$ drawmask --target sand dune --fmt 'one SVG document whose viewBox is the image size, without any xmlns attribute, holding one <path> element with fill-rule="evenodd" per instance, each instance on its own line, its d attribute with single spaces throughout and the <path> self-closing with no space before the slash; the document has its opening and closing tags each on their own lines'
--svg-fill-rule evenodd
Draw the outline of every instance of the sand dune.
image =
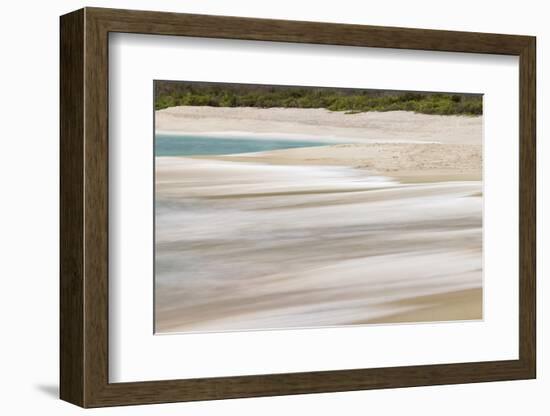
<svg viewBox="0 0 550 416">
<path fill-rule="evenodd" d="M 433 142 L 455 144 L 473 144 L 477 145 L 481 144 L 482 117 L 428 115 L 402 111 L 349 114 L 321 109 L 274 108 L 265 109 L 240 107 L 236 108 L 225 108 L 180 106 L 157 111 L 155 118 L 155 128 L 157 132 L 174 133 L 180 132 L 191 133 L 204 133 L 221 132 L 225 135 L 232 132 L 251 133 L 258 137 L 264 135 L 280 135 L 299 136 L 330 139 L 336 143 L 349 143 L 351 138 L 355 142 Z"/>
</svg>

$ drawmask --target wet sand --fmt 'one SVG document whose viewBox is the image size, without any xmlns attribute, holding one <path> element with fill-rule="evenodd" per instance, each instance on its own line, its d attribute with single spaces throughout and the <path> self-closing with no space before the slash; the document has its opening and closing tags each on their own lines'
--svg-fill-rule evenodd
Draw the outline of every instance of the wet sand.
<svg viewBox="0 0 550 416">
<path fill-rule="evenodd" d="M 178 158 L 158 158 L 157 163 L 157 310 L 157 332 L 233 330 L 325 326 L 366 323 L 481 319 L 481 182 L 475 181 L 432 182 L 405 184 L 362 170 L 332 166 L 305 166 L 273 165 Z M 466 291 L 464 296 L 456 298 L 458 291 Z"/>
</svg>

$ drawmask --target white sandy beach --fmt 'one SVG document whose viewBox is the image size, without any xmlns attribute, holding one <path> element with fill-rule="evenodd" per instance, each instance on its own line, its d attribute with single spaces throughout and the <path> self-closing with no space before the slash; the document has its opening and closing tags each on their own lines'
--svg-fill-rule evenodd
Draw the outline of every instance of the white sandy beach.
<svg viewBox="0 0 550 416">
<path fill-rule="evenodd" d="M 208 157 L 158 157 L 156 161 L 156 328 L 157 332 L 230 330 L 344 325 L 349 324 L 480 319 L 482 315 L 481 231 L 482 219 L 482 117 L 430 116 L 401 112 L 352 114 L 332 113 L 325 110 L 178 107 L 156 112 L 156 131 L 193 133 L 242 132 L 267 136 L 285 134 L 287 138 L 324 137 L 332 143 L 326 146 Z"/>
<path fill-rule="evenodd" d="M 261 134 L 294 137 L 309 137 L 330 139 L 338 143 L 349 143 L 350 138 L 357 142 L 441 142 L 449 144 L 468 144 L 481 145 L 482 117 L 427 115 L 401 111 L 348 114 L 319 109 L 272 108 L 268 109 L 250 108 L 224 108 L 180 106 L 157 111 L 155 118 L 155 128 L 157 132 L 170 133 L 225 133 L 249 133 L 261 138 Z"/>
</svg>

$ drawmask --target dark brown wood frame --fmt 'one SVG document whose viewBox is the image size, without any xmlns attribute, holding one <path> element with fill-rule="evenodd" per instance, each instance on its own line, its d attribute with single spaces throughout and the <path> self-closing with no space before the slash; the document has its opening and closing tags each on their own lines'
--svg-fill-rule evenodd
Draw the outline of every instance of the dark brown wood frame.
<svg viewBox="0 0 550 416">
<path fill-rule="evenodd" d="M 61 152 L 60 281 L 60 395 L 62 399 L 83 407 L 91 407 L 343 391 L 536 378 L 536 281 L 535 272 L 536 256 L 536 171 L 535 166 L 536 46 L 535 37 L 523 36 L 275 20 L 92 8 L 85 8 L 60 17 L 60 54 L 61 76 L 60 107 Z M 126 383 L 108 383 L 108 56 L 108 34 L 115 32 L 304 43 L 511 55 L 519 56 L 520 74 L 520 113 L 519 266 L 519 360 L 278 374 Z"/>
</svg>

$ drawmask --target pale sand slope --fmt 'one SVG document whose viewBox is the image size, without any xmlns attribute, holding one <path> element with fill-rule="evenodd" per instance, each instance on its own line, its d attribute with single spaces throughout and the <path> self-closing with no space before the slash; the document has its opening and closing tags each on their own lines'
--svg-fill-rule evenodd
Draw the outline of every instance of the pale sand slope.
<svg viewBox="0 0 550 416">
<path fill-rule="evenodd" d="M 369 170 L 378 174 L 395 178 L 403 182 L 412 182 L 470 180 L 481 181 L 482 167 L 482 145 L 458 144 L 390 143 L 374 143 L 372 144 L 344 144 L 318 147 L 289 149 L 236 155 L 219 156 L 215 159 L 230 161 L 262 163 L 282 165 L 334 165 L 345 166 Z"/>
<path fill-rule="evenodd" d="M 156 111 L 155 128 L 157 132 L 187 133 L 230 132 L 300 135 L 331 139 L 339 143 L 349 143 L 350 137 L 356 142 L 388 141 L 395 142 L 413 142 L 417 141 L 481 145 L 482 117 L 425 115 L 401 111 L 348 114 L 320 109 L 273 108 L 268 109 L 248 108 L 225 108 L 181 106 Z"/>
<path fill-rule="evenodd" d="M 481 186 L 479 181 L 405 184 L 375 176 L 367 170 L 333 166 L 309 166 L 275 165 L 181 158 L 159 157 L 156 163 L 156 328 L 157 332 L 206 331 L 327 326 L 352 324 L 480 319 L 481 315 Z"/>
</svg>

